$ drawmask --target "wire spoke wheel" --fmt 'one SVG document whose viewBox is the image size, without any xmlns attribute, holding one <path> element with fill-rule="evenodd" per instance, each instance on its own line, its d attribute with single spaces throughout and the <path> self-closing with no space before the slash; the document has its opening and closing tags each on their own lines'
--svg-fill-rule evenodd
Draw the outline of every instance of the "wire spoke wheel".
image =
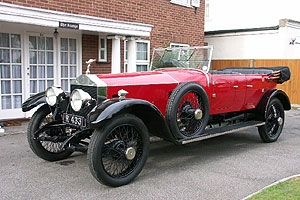
<svg viewBox="0 0 300 200">
<path fill-rule="evenodd" d="M 41 107 L 35 112 L 30 121 L 28 125 L 27 136 L 28 141 L 31 148 L 36 155 L 46 160 L 51 161 L 55 161 L 64 159 L 68 157 L 73 152 L 68 150 L 67 150 L 62 147 L 63 142 L 59 138 L 66 138 L 65 128 L 61 127 L 50 128 L 40 133 L 34 138 L 34 133 L 41 128 L 49 123 L 53 122 L 54 118 L 52 115 L 48 105 L 45 105 Z M 56 138 L 56 141 L 52 138 Z"/>
<path fill-rule="evenodd" d="M 148 129 L 140 119 L 133 115 L 129 114 L 126 114 L 118 116 L 111 119 L 100 129 L 96 129 L 92 137 L 88 151 L 89 166 L 92 174 L 99 182 L 109 186 L 116 187 L 130 183 L 141 171 L 147 159 L 149 148 L 149 136 Z"/>
<path fill-rule="evenodd" d="M 194 82 L 187 82 L 179 85 L 174 89 L 168 101 L 166 114 L 166 118 L 172 132 L 175 138 L 180 139 L 187 139 L 198 136 L 203 133 L 208 121 L 209 115 L 209 104 L 207 95 L 205 91 L 202 86 Z"/>
<path fill-rule="evenodd" d="M 102 156 L 102 162 L 104 169 L 111 177 L 118 178 L 124 177 L 131 173 L 136 167 L 138 162 L 141 158 L 143 154 L 143 145 L 141 136 L 137 131 L 134 126 L 127 124 L 115 128 L 112 130 L 105 141 L 103 148 Z"/>
</svg>

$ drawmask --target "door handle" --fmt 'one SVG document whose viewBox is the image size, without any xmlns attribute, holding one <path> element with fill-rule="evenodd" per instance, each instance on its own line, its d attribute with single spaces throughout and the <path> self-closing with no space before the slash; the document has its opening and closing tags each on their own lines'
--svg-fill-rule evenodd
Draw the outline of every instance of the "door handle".
<svg viewBox="0 0 300 200">
<path fill-rule="evenodd" d="M 234 86 L 233 87 L 233 88 L 237 88 L 240 87 L 236 85 Z"/>
<path fill-rule="evenodd" d="M 253 88 L 253 85 L 246 85 L 247 88 Z"/>
</svg>

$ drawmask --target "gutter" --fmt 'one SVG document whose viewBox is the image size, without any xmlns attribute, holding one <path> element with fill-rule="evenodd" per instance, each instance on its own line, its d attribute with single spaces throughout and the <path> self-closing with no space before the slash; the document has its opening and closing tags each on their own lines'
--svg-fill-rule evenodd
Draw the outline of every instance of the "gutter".
<svg viewBox="0 0 300 200">
<path fill-rule="evenodd" d="M 279 25 L 275 25 L 277 26 L 264 27 L 254 28 L 238 29 L 221 30 L 211 31 L 207 31 L 205 32 L 205 36 L 214 35 L 223 34 L 234 33 L 251 32 L 266 31 L 275 30 L 279 30 Z"/>
</svg>

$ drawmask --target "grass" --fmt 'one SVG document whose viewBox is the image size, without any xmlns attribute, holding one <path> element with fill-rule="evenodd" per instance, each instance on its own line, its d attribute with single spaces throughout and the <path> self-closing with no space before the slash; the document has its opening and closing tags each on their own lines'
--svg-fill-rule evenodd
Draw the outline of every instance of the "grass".
<svg viewBox="0 0 300 200">
<path fill-rule="evenodd" d="M 295 177 L 288 180 L 277 184 L 267 188 L 251 197 L 246 200 L 283 200 L 281 199 L 288 200 L 299 200 L 300 198 L 300 177 Z"/>
</svg>

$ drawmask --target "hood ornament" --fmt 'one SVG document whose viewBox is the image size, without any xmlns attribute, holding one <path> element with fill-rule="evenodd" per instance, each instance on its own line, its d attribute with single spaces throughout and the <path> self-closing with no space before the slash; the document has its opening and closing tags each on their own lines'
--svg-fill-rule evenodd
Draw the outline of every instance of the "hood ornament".
<svg viewBox="0 0 300 200">
<path fill-rule="evenodd" d="M 119 100 L 120 99 L 125 99 L 125 96 L 129 93 L 125 90 L 122 89 L 118 91 Z"/>
<path fill-rule="evenodd" d="M 87 61 L 86 62 L 87 65 L 88 63 L 87 67 L 86 74 L 90 74 L 90 67 L 92 63 L 96 61 L 96 59 L 90 59 Z"/>
</svg>

